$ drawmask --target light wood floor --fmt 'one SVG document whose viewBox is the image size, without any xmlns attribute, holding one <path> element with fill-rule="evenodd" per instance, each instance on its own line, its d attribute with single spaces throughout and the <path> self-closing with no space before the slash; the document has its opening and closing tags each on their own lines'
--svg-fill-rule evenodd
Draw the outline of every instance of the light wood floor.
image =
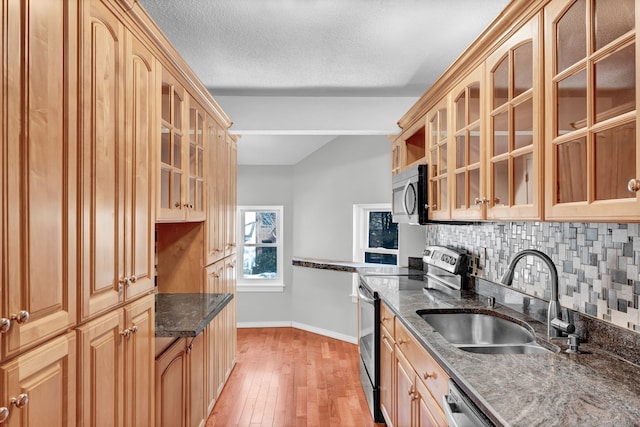
<svg viewBox="0 0 640 427">
<path fill-rule="evenodd" d="M 205 427 L 287 427 L 292 426 L 321 427 L 362 427 L 385 426 L 373 422 L 359 379 L 359 357 L 356 345 L 293 328 L 261 328 L 257 329 L 238 329 L 237 363 L 207 422 Z"/>
</svg>

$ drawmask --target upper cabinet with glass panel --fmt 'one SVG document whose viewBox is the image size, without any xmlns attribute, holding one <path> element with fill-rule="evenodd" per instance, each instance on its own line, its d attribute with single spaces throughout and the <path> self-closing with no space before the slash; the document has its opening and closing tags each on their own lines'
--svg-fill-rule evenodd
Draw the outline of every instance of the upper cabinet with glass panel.
<svg viewBox="0 0 640 427">
<path fill-rule="evenodd" d="M 156 217 L 158 221 L 201 221 L 205 219 L 204 193 L 206 174 L 205 157 L 204 110 L 195 103 L 173 77 L 165 72 L 162 84 L 161 131 L 159 172 Z"/>
<path fill-rule="evenodd" d="M 540 112 L 540 103 L 542 90 L 539 31 L 540 20 L 536 15 L 496 50 L 487 60 L 487 85 L 489 89 L 489 137 L 486 149 L 488 156 L 488 177 L 486 206 L 488 219 L 540 219 L 542 215 L 541 179 L 542 155 L 541 139 L 542 131 L 542 116 Z"/>
<path fill-rule="evenodd" d="M 432 110 L 428 113 L 426 118 L 427 158 L 429 183 L 428 192 L 428 216 L 430 220 L 445 220 L 450 219 L 451 213 L 449 203 L 448 154 L 450 145 L 450 136 L 448 131 L 449 127 L 448 122 L 449 118 L 448 111 L 448 98 L 445 98 L 434 106 Z"/>
<path fill-rule="evenodd" d="M 636 98 L 636 45 L 635 28 L 636 4 L 635 0 L 557 0 L 545 8 L 546 59 L 547 130 L 546 165 L 546 219 L 571 219 L 624 221 L 640 219 L 640 177 L 638 152 Z"/>
</svg>

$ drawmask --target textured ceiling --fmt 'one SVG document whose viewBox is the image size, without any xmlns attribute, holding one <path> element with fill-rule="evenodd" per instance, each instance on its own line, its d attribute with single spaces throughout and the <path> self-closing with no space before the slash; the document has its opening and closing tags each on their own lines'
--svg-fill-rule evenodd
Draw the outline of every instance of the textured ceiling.
<svg viewBox="0 0 640 427">
<path fill-rule="evenodd" d="M 406 97 L 414 101 L 425 91 L 508 4 L 509 0 L 139 0 L 195 72 L 216 98 L 249 97 L 255 103 L 255 96 L 267 97 L 318 96 L 345 97 Z M 391 110 L 390 125 L 362 129 L 362 133 L 378 133 L 398 131 L 393 126 L 405 111 Z M 243 123 L 242 107 L 230 115 L 235 124 Z M 240 163 L 244 162 L 241 142 L 239 144 Z M 265 134 L 276 134 L 278 129 L 265 129 Z M 246 138 L 259 137 L 258 131 Z M 312 125 L 312 132 L 322 126 Z"/>
</svg>

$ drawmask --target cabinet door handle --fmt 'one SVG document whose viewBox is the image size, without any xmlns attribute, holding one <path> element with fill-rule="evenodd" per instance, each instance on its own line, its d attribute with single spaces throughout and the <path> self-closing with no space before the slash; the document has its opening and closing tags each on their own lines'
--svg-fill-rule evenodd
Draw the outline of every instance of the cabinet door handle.
<svg viewBox="0 0 640 427">
<path fill-rule="evenodd" d="M 0 423 L 4 423 L 8 418 L 10 413 L 8 408 L 6 407 L 0 407 Z"/>
<path fill-rule="evenodd" d="M 138 276 L 134 275 L 130 277 L 128 281 L 128 285 L 132 284 L 130 283 L 135 283 L 137 281 L 137 277 Z"/>
<path fill-rule="evenodd" d="M 22 324 L 26 323 L 29 319 L 30 315 L 28 311 L 24 310 L 20 310 L 17 314 L 13 314 L 10 316 L 11 320 L 15 320 L 18 324 Z"/>
<path fill-rule="evenodd" d="M 640 191 L 640 180 L 633 178 L 634 179 L 630 179 L 628 183 L 628 187 L 627 187 L 630 192 L 635 192 L 633 193 Z"/>
<path fill-rule="evenodd" d="M 425 372 L 423 375 L 424 380 L 428 380 L 429 378 L 436 379 L 437 377 L 435 373 L 431 373 Z"/>
<path fill-rule="evenodd" d="M 0 318 L 0 333 L 5 333 L 9 331 L 11 324 L 10 319 L 6 318 Z"/>
<path fill-rule="evenodd" d="M 25 407 L 28 403 L 29 402 L 29 398 L 27 394 L 26 393 L 22 393 L 15 398 L 11 398 L 11 404 L 13 404 L 16 408 L 21 409 Z"/>
</svg>

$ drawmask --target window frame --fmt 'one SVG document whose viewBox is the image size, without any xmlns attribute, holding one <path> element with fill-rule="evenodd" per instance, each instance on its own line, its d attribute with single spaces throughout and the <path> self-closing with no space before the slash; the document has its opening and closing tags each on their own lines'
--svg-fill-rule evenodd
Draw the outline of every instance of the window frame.
<svg viewBox="0 0 640 427">
<path fill-rule="evenodd" d="M 375 204 L 353 204 L 353 241 L 352 245 L 353 251 L 352 259 L 354 263 L 365 263 L 365 252 L 371 252 L 389 254 L 396 254 L 396 266 L 398 266 L 399 260 L 400 234 L 398 229 L 398 249 L 393 249 L 377 248 L 373 249 L 368 247 L 369 223 L 369 212 L 387 212 L 392 213 L 392 207 L 391 203 L 379 203 Z M 353 302 L 357 302 L 358 274 L 354 272 L 352 280 L 352 291 L 351 296 Z M 377 264 L 371 263 L 367 265 L 394 266 L 393 264 Z"/>
<path fill-rule="evenodd" d="M 242 206 L 237 206 L 237 251 L 236 256 L 238 268 L 236 274 L 236 286 L 237 292 L 283 292 L 285 287 L 284 280 L 284 235 L 283 231 L 284 219 L 284 205 L 244 205 Z M 277 218 L 277 224 L 276 228 L 278 232 L 276 243 L 267 246 L 276 248 L 276 261 L 277 276 L 274 278 L 244 278 L 244 250 L 245 246 L 244 237 L 244 217 L 246 212 L 276 212 Z M 261 247 L 252 243 L 251 247 Z"/>
</svg>

